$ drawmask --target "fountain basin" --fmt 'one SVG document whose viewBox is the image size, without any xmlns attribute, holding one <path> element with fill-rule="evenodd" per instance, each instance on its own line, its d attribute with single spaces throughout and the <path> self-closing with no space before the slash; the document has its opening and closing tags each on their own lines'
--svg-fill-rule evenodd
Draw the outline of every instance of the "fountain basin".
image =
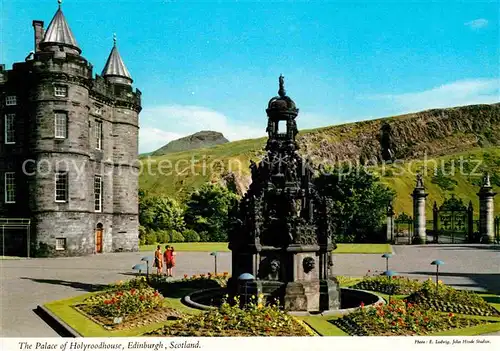
<svg viewBox="0 0 500 351">
<path fill-rule="evenodd" d="M 345 315 L 359 308 L 359 307 L 363 302 L 365 307 L 371 306 L 380 303 L 385 303 L 385 300 L 371 291 L 346 288 L 340 288 L 340 294 L 341 308 L 323 311 L 289 311 L 290 314 L 295 315 Z M 203 310 L 208 310 L 218 308 L 222 302 L 223 298 L 229 291 L 225 288 L 211 288 L 213 289 L 208 289 L 196 291 L 188 295 L 183 298 L 183 303 L 190 307 Z"/>
</svg>

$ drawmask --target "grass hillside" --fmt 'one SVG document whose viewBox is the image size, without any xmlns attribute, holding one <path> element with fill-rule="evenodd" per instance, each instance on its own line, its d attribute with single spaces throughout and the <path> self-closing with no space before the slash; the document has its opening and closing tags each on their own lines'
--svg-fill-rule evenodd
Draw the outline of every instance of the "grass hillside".
<svg viewBox="0 0 500 351">
<path fill-rule="evenodd" d="M 401 116 L 301 131 L 298 140 L 302 154 L 311 158 L 314 163 L 359 162 L 373 165 L 368 168 L 381 176 L 381 180 L 396 191 L 395 211 L 411 213 L 412 206 L 410 194 L 414 186 L 415 172 L 424 166 L 424 181 L 429 193 L 427 208 L 430 216 L 434 200 L 439 204 L 453 193 L 467 203 L 471 200 L 477 213 L 478 207 L 477 192 L 483 170 L 491 171 L 493 186 L 500 192 L 500 104 L 492 104 L 432 110 Z M 141 157 L 143 171 L 140 177 L 140 187 L 153 194 L 182 198 L 205 182 L 218 182 L 235 187 L 238 192 L 245 192 L 250 180 L 248 167 L 250 160 L 259 161 L 263 155 L 266 137 L 232 142 L 208 148 L 175 153 L 157 157 Z M 500 212 L 500 195 L 495 198 L 497 212 Z M 433 174 L 437 166 L 437 175 Z M 300 128 L 300 114 L 298 122 Z"/>
<path fill-rule="evenodd" d="M 150 153 L 151 156 L 160 156 L 165 155 L 169 153 L 181 152 L 191 150 L 210 147 L 221 144 L 230 142 L 224 137 L 222 133 L 218 132 L 210 131 L 201 131 L 196 133 L 170 142 L 165 145 L 154 152 Z"/>
</svg>

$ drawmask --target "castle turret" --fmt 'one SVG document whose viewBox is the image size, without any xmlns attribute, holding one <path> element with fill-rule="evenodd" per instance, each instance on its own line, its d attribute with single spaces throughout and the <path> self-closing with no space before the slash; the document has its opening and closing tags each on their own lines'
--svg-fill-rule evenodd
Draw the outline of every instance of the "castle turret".
<svg viewBox="0 0 500 351">
<path fill-rule="evenodd" d="M 133 80 L 118 51 L 116 40 L 116 35 L 114 35 L 113 46 L 102 73 L 103 78 L 110 87 L 115 100 L 113 111 L 112 135 L 116 136 L 113 141 L 113 201 L 113 250 L 137 250 L 138 213 L 138 165 L 137 161 L 138 153 L 138 114 L 140 110 L 140 91 L 133 92 L 132 87 Z"/>
<path fill-rule="evenodd" d="M 0 214 L 5 217 L 29 218 L 32 224 L 29 236 L 24 238 L 32 244 L 31 255 L 67 256 L 116 251 L 134 251 L 138 249 L 138 115 L 141 109 L 141 92 L 132 88 L 132 80 L 117 50 L 115 41 L 102 76 L 93 76 L 93 67 L 82 55 L 80 49 L 61 9 L 61 0 L 48 28 L 44 30 L 42 21 L 33 21 L 34 37 L 34 49 L 24 61 L 15 63 L 5 76 L 0 69 L 0 98 L 5 95 L 7 122 L 5 142 L 0 145 L 0 172 L 9 191 L 6 205 L 0 204 Z M 11 248 L 26 253 L 26 242 L 6 239 Z M 4 116 L 4 106 L 0 104 L 1 111 Z"/>
<path fill-rule="evenodd" d="M 60 51 L 72 54 L 79 55 L 81 51 L 67 22 L 61 8 L 62 0 L 58 0 L 59 6 L 57 11 L 45 32 L 44 38 L 40 44 L 40 49 L 46 51 Z"/>
<path fill-rule="evenodd" d="M 120 84 L 131 85 L 133 81 L 130 74 L 123 61 L 118 51 L 116 43 L 116 36 L 115 34 L 113 40 L 114 44 L 104 68 L 102 72 L 102 76 L 106 78 L 110 83 L 116 83 Z"/>
</svg>

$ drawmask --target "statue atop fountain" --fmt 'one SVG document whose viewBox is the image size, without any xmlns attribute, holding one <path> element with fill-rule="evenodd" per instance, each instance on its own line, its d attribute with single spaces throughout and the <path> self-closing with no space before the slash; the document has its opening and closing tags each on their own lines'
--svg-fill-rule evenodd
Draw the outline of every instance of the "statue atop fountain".
<svg viewBox="0 0 500 351">
<path fill-rule="evenodd" d="M 319 195 L 312 184 L 312 164 L 297 153 L 299 148 L 296 138 L 298 132 L 295 120 L 299 112 L 293 100 L 287 96 L 284 84 L 284 77 L 280 75 L 278 96 L 271 99 L 266 110 L 268 118 L 267 129 L 268 137 L 266 148 L 267 153 L 259 163 L 251 162 L 252 183 L 242 200 L 234 206 L 231 216 L 232 228 L 230 232 L 229 247 L 232 252 L 232 278 L 228 286 L 235 296 L 241 289 L 237 277 L 244 273 L 249 273 L 256 278 L 252 281 L 245 281 L 245 292 L 248 288 L 255 294 L 261 293 L 270 298 L 277 299 L 289 311 L 322 311 L 340 308 L 340 291 L 338 283 L 331 273 L 331 252 L 336 248 L 331 222 L 331 201 Z"/>
</svg>

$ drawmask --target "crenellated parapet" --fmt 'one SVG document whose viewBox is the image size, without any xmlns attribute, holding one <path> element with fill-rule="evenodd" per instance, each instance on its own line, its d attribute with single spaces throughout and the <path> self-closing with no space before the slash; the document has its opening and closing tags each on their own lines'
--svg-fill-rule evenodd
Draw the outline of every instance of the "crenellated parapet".
<svg viewBox="0 0 500 351">
<path fill-rule="evenodd" d="M 118 107 L 127 108 L 133 110 L 137 113 L 141 111 L 141 91 L 138 89 L 133 90 L 130 86 L 123 85 L 119 85 L 111 83 L 105 78 L 97 74 L 91 82 L 91 85 L 89 95 L 96 100 L 102 103 Z"/>
</svg>

